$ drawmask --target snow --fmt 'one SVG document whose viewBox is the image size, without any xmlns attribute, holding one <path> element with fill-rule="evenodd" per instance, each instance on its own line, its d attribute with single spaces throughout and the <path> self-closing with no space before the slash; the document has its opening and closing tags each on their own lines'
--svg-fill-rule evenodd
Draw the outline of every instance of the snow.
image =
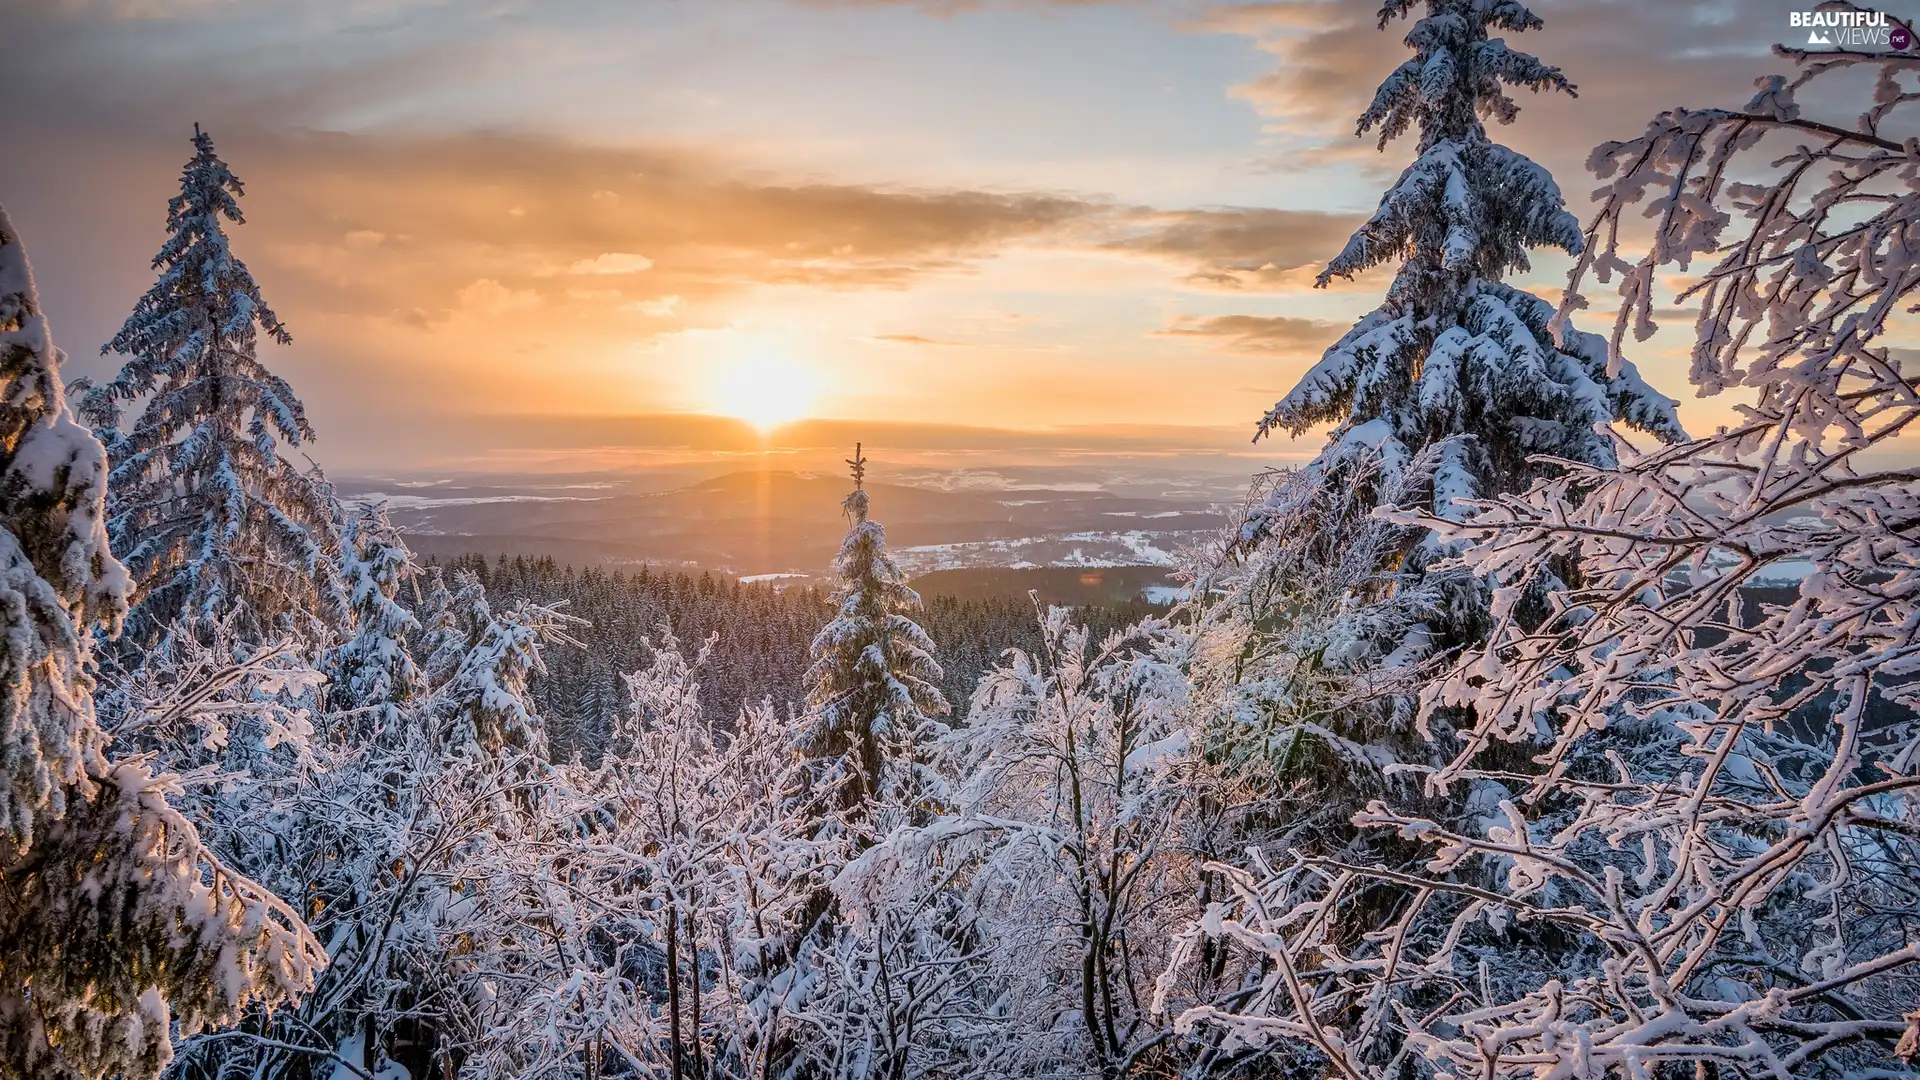
<svg viewBox="0 0 1920 1080">
<path fill-rule="evenodd" d="M 524 493 L 480 496 L 431 496 L 402 493 L 395 494 L 376 491 L 357 497 L 369 502 L 378 502 L 392 509 L 414 510 L 477 505 L 537 503 L 585 502 L 604 501 L 604 496 L 537 495 Z"/>
<path fill-rule="evenodd" d="M 1485 133 L 1516 114 L 1508 90 L 1566 89 L 1560 73 L 1491 34 L 1539 28 L 1518 0 L 1388 3 L 1414 54 L 1380 85 L 1360 128 L 1420 138 L 1411 162 L 1326 274 L 1403 260 L 1388 293 L 1265 418 L 1262 431 L 1332 428 L 1312 466 L 1263 473 L 1218 531 L 1144 527 L 1180 511 L 1108 510 L 1143 527 L 892 549 L 857 446 L 828 615 L 810 641 L 803 702 L 768 696 L 712 717 L 703 673 L 737 675 L 736 618 L 684 649 L 670 626 L 651 629 L 589 752 L 558 754 L 532 680 L 566 680 L 575 620 L 557 605 L 489 599 L 477 574 L 419 567 L 379 501 L 342 501 L 322 478 L 279 460 L 280 439 L 310 439 L 297 397 L 251 355 L 257 334 L 285 335 L 220 230 L 239 219 L 240 186 L 199 134 L 149 292 L 117 340 L 134 348 L 118 379 L 87 394 L 99 437 L 73 419 L 18 234 L 0 220 L 0 765 L 0 942 L 0 1067 L 31 1076 L 290 1075 L 408 1080 L 395 1040 L 428 1033 L 469 1078 L 700 1075 L 937 1078 L 1331 1076 L 1344 1080 L 1906 1075 L 1920 1048 L 1916 807 L 1920 776 L 1920 482 L 1876 447 L 1920 426 L 1906 339 L 1920 276 L 1920 197 L 1899 58 L 1821 52 L 1801 80 L 1765 79 L 1748 114 L 1675 111 L 1595 156 L 1610 179 L 1591 238 L 1577 233 L 1553 178 Z M 1100 634 L 1052 607 L 1016 637 L 933 642 L 907 573 L 961 559 L 1018 565 L 1175 567 L 1179 582 L 1142 591 L 1171 610 Z M 1652 325 L 1654 290 L 1703 266 L 1692 382 L 1729 402 L 1730 427 L 1692 441 L 1619 349 Z M 1500 282 L 1540 245 L 1576 253 L 1578 275 L 1621 276 L 1613 341 L 1574 329 L 1544 301 Z M 142 587 L 191 617 L 130 648 L 111 643 L 132 586 L 108 545 L 108 487 Z M 1802 85 L 1862 66 L 1881 78 L 1870 110 L 1797 130 Z M 208 371 L 230 361 L 247 387 L 241 418 L 187 408 Z M 390 497 L 399 506 L 586 501 L 594 495 L 470 496 L 427 489 Z M 942 647 L 988 667 L 961 710 L 943 695 Z M 170 434 L 118 428 L 120 407 L 139 399 Z M 942 482 L 1019 491 L 1006 474 L 971 470 Z M 159 492 L 186 517 L 142 520 L 132 505 Z M 1649 245 L 1636 264 L 1620 256 L 1620 234 Z"/>
<path fill-rule="evenodd" d="M 742 576 L 738 580 L 746 584 L 752 584 L 804 579 L 813 576 L 804 572 L 788 571 L 786 572 L 774 572 Z"/>
<path fill-rule="evenodd" d="M 1172 531 L 1128 530 L 1111 532 L 1087 531 L 1012 539 L 916 545 L 892 550 L 901 567 L 915 576 L 937 570 L 971 567 L 996 567 L 1013 568 L 1051 566 L 1069 567 L 1174 566 L 1179 561 L 1173 552 L 1207 534 L 1196 530 Z"/>
</svg>

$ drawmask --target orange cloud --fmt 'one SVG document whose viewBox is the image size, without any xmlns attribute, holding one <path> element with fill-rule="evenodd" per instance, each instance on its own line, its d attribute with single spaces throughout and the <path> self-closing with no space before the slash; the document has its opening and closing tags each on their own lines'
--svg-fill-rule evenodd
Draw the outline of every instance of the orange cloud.
<svg viewBox="0 0 1920 1080">
<path fill-rule="evenodd" d="M 1197 338 L 1207 340 L 1234 351 L 1263 354 L 1304 355 L 1317 354 L 1334 342 L 1345 329 L 1345 325 L 1316 319 L 1243 315 L 1227 315 L 1201 318 L 1183 317 L 1172 326 L 1159 332 L 1162 336 Z"/>
<path fill-rule="evenodd" d="M 1299 270 L 1316 267 L 1341 249 L 1352 230 L 1364 219 L 1359 215 L 1290 210 L 1233 207 L 1169 212 L 1135 211 L 1124 235 L 1104 242 L 1105 249 L 1158 257 L 1186 267 L 1188 283 L 1212 288 L 1294 290 L 1301 286 Z"/>
</svg>

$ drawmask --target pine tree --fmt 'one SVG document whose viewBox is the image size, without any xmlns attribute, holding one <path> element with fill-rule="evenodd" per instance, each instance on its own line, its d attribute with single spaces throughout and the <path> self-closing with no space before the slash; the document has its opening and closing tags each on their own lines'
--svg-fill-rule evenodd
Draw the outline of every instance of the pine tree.
<svg viewBox="0 0 1920 1080">
<path fill-rule="evenodd" d="M 818 633 L 812 643 L 805 716 L 794 745 L 812 764 L 811 783 L 821 803 L 860 816 L 871 799 L 911 794 L 901 774 L 914 772 L 915 749 L 940 730 L 949 706 L 937 686 L 943 674 L 934 657 L 934 643 L 908 613 L 920 609 L 920 599 L 886 551 L 884 527 L 868 518 L 869 497 L 863 488 L 866 462 L 857 444 L 855 457 L 849 460 L 855 487 L 842 504 L 851 525 L 833 566 L 841 582 L 835 596 L 835 615 Z"/>
<path fill-rule="evenodd" d="M 455 674 L 467 652 L 477 646 L 493 616 L 484 587 L 473 570 L 461 568 L 452 571 L 454 590 L 448 590 L 444 568 L 436 565 L 429 569 L 429 584 L 422 604 L 420 641 L 417 654 L 425 659 L 425 674 L 429 683 L 437 689 Z"/>
<path fill-rule="evenodd" d="M 1268 562 L 1263 574 L 1242 584 L 1278 598 L 1315 585 L 1316 568 L 1254 552 L 1293 543 L 1278 532 L 1299 525 L 1301 507 L 1314 504 L 1343 511 L 1324 515 L 1327 551 L 1372 544 L 1369 509 L 1386 504 L 1456 522 L 1471 513 L 1470 502 L 1522 489 L 1563 461 L 1611 466 L 1616 448 L 1600 427 L 1616 420 L 1666 441 L 1685 439 L 1670 400 L 1647 385 L 1629 361 L 1610 358 L 1603 338 L 1554 324 L 1552 305 L 1500 279 L 1529 268 L 1528 249 L 1551 246 L 1578 253 L 1584 238 L 1548 171 L 1488 137 L 1482 118 L 1511 122 L 1519 111 L 1507 88 L 1575 92 L 1562 72 L 1488 34 L 1538 29 L 1542 21 L 1516 0 L 1430 0 L 1405 40 L 1414 53 L 1382 83 L 1356 131 L 1378 131 L 1379 146 L 1417 128 L 1418 152 L 1371 216 L 1320 274 L 1319 286 L 1396 258 L 1402 262 L 1382 304 L 1350 329 L 1261 421 L 1256 438 L 1332 423 L 1330 440 L 1313 463 L 1248 513 L 1229 552 L 1236 563 Z M 1329 629 L 1320 656 L 1287 655 L 1350 685 L 1360 673 L 1409 668 L 1476 641 L 1486 628 L 1486 585 L 1452 568 L 1435 570 L 1450 549 L 1427 530 L 1410 527 L 1381 549 L 1380 580 Z M 1334 712 L 1357 721 L 1345 732 L 1372 742 L 1383 732 L 1406 733 L 1412 717 L 1406 695 L 1382 691 L 1364 709 L 1343 703 Z M 1412 12 L 1417 0 L 1387 0 L 1379 10 L 1379 28 Z M 1258 608 L 1257 597 L 1236 594 L 1233 604 Z M 1324 499 L 1303 494 L 1302 487 L 1323 489 Z"/>
<path fill-rule="evenodd" d="M 196 125 L 193 157 L 183 170 L 180 193 L 168 203 L 167 240 L 152 263 L 161 275 L 103 351 L 130 357 L 115 378 L 85 393 L 80 410 L 108 446 L 111 461 L 109 534 L 136 582 L 130 626 L 136 640 L 150 640 L 177 618 L 220 619 L 238 608 L 242 631 L 261 637 L 282 621 L 340 617 L 345 600 L 328 558 L 338 548 L 329 494 L 315 472 L 300 470 L 282 454 L 314 438 L 303 407 L 287 383 L 264 366 L 256 355 L 259 334 L 283 345 L 292 340 L 243 263 L 231 253 L 223 222 L 243 223 L 240 182 L 216 154 L 211 138 Z M 144 398 L 144 406 L 128 431 L 119 430 L 126 404 Z"/>
<path fill-rule="evenodd" d="M 117 630 L 125 610 L 127 575 L 110 553 L 104 519 L 107 463 L 101 444 L 70 415 L 58 367 L 64 358 L 52 345 L 17 231 L 0 209 L 0 623 L 0 912 L 0 1079 L 156 1078 L 171 1056 L 172 1024 L 184 1033 L 234 1021 L 251 1002 L 280 1003 L 308 989 L 326 956 L 293 911 L 259 886 L 225 868 L 203 846 L 192 824 L 168 803 L 175 781 L 152 776 L 144 762 L 114 762 L 94 715 L 89 655 L 92 629 Z"/>
<path fill-rule="evenodd" d="M 445 685 L 436 689 L 442 719 L 438 728 L 444 749 L 456 755 L 481 751 L 495 756 L 509 749 L 544 760 L 548 747 L 545 723 L 529 693 L 529 680 L 547 671 L 541 647 L 551 644 L 580 645 L 567 631 L 582 622 L 551 607 L 520 600 L 504 612 L 493 612 L 482 594 L 473 595 L 464 587 L 461 594 L 477 622 L 475 642 L 465 650 Z"/>
<path fill-rule="evenodd" d="M 1519 490 L 1543 471 L 1530 454 L 1610 466 L 1615 449 L 1594 426 L 1618 420 L 1668 441 L 1684 438 L 1671 400 L 1653 391 L 1624 359 L 1610 367 L 1603 339 L 1569 329 L 1555 342 L 1548 327 L 1555 311 L 1546 301 L 1501 282 L 1503 274 L 1529 269 L 1528 248 L 1548 246 L 1579 253 L 1582 235 L 1550 174 L 1524 156 L 1489 139 L 1481 118 L 1510 123 L 1519 111 L 1506 87 L 1575 92 L 1561 71 L 1488 35 L 1491 28 L 1517 32 L 1540 28 L 1541 20 L 1516 0 L 1429 0 L 1406 40 L 1415 53 L 1384 81 L 1356 126 L 1360 135 L 1378 128 L 1380 146 L 1417 127 L 1419 155 L 1381 199 L 1380 206 L 1318 277 L 1319 287 L 1392 259 L 1404 260 L 1381 306 L 1357 322 L 1260 422 L 1260 437 L 1281 429 L 1295 435 L 1329 421 L 1336 426 L 1315 467 L 1336 474 L 1358 454 L 1377 454 L 1389 479 L 1423 447 L 1446 439 L 1430 490 L 1433 512 L 1456 521 L 1464 511 L 1453 502 Z M 1379 11 L 1379 28 L 1412 11 L 1416 0 L 1388 0 Z"/>
<path fill-rule="evenodd" d="M 335 651 L 330 671 L 334 688 L 332 704 L 336 710 L 371 709 L 377 714 L 374 730 L 384 729 L 399 718 L 399 707 L 414 698 L 423 688 L 424 677 L 406 642 L 421 626 L 413 614 L 400 603 L 400 591 L 418 576 L 418 567 L 383 506 L 363 504 L 345 510 L 339 569 L 348 592 L 354 635 Z"/>
</svg>

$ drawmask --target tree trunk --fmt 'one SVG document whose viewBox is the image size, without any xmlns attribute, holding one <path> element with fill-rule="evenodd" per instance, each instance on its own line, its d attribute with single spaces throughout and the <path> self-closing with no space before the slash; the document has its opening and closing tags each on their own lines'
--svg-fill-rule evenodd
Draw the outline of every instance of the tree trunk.
<svg viewBox="0 0 1920 1080">
<path fill-rule="evenodd" d="M 671 1073 L 675 1080 L 684 1080 L 680 1018 L 678 950 L 678 915 L 676 906 L 670 902 L 667 906 L 667 933 L 666 940 L 668 999 L 670 1018 L 670 1051 Z"/>
</svg>

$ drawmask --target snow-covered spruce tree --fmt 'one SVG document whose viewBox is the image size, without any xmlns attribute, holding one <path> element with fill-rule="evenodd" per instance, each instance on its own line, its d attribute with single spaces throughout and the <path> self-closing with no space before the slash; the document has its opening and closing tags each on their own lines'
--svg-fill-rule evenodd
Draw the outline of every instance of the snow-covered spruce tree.
<svg viewBox="0 0 1920 1080">
<path fill-rule="evenodd" d="M 1552 177 L 1534 162 L 1487 137 L 1484 117 L 1510 123 L 1519 111 L 1507 87 L 1574 92 L 1563 73 L 1489 35 L 1492 29 L 1521 33 L 1542 22 L 1517 0 L 1426 0 L 1426 10 L 1405 39 L 1414 54 L 1387 78 L 1358 122 L 1358 134 L 1378 128 L 1380 146 L 1414 128 L 1418 133 L 1417 157 L 1384 195 L 1377 210 L 1319 275 L 1319 286 L 1397 258 L 1402 264 L 1382 304 L 1347 332 L 1260 423 L 1260 434 L 1336 425 L 1317 466 L 1332 471 L 1361 447 L 1377 449 L 1389 474 L 1427 444 L 1467 435 L 1445 445 L 1432 485 L 1431 509 L 1444 518 L 1460 516 L 1452 500 L 1517 490 L 1542 471 L 1533 454 L 1606 465 L 1614 461 L 1611 443 L 1593 427 L 1619 420 L 1668 440 L 1682 437 L 1671 400 L 1653 391 L 1623 359 L 1610 368 L 1602 339 L 1577 332 L 1550 337 L 1551 304 L 1500 281 L 1507 272 L 1528 269 L 1528 248 L 1552 246 L 1577 254 L 1583 238 Z M 1380 28 L 1412 11 L 1418 0 L 1388 0 L 1379 11 Z"/>
<path fill-rule="evenodd" d="M 1184 1019 L 1256 1044 L 1309 1043 L 1346 1080 L 1407 1076 L 1400 1063 L 1442 1077 L 1904 1075 L 1920 1050 L 1920 825 L 1920 472 L 1892 448 L 1920 422 L 1909 341 L 1920 282 L 1920 190 L 1912 132 L 1920 59 L 1898 53 L 1779 50 L 1805 67 L 1798 78 L 1766 77 L 1746 110 L 1667 111 L 1639 138 L 1597 147 L 1590 164 L 1608 184 L 1564 310 L 1578 308 L 1581 276 L 1622 274 L 1615 340 L 1654 333 L 1656 274 L 1687 273 L 1673 306 L 1698 305 L 1691 378 L 1704 395 L 1742 391 L 1735 422 L 1686 445 L 1639 448 L 1620 438 L 1618 465 L 1570 462 L 1526 491 L 1479 503 L 1466 521 L 1422 520 L 1459 543 L 1463 563 L 1496 582 L 1491 638 L 1427 691 L 1427 709 L 1472 707 L 1476 721 L 1428 781 L 1437 790 L 1471 783 L 1506 793 L 1486 827 L 1465 830 L 1381 801 L 1357 820 L 1428 846 L 1432 861 L 1413 873 L 1313 858 L 1234 872 L 1239 902 L 1210 916 L 1194 939 L 1227 937 L 1268 957 L 1274 974 L 1242 1005 L 1191 1011 Z M 1363 942 L 1330 940 L 1332 914 L 1385 883 L 1411 898 Z M 1517 618 L 1514 602 L 1556 561 L 1580 571 L 1543 619 Z M 1644 205 L 1650 246 L 1636 264 L 1619 256 L 1627 209 Z M 1835 103 L 1872 93 L 1872 102 L 1824 121 L 1804 115 L 1798 98 Z M 1506 768 L 1487 751 L 1518 742 L 1540 751 Z"/>
<path fill-rule="evenodd" d="M 920 748 L 942 731 L 949 708 L 937 685 L 943 674 L 934 657 L 934 643 L 908 613 L 920 608 L 920 600 L 886 550 L 884 527 L 868 518 L 869 498 L 863 487 L 866 461 L 857 444 L 855 457 L 849 461 L 855 486 L 842 505 L 852 524 L 833 566 L 841 581 L 835 596 L 835 614 L 813 640 L 805 711 L 794 747 L 811 762 L 812 797 L 825 810 L 839 810 L 861 818 L 875 799 L 913 800 L 919 796 Z"/>
<path fill-rule="evenodd" d="M 340 573 L 348 593 L 354 635 L 334 652 L 330 668 L 332 692 L 329 704 L 335 713 L 362 709 L 370 713 L 369 723 L 357 725 L 361 730 L 382 731 L 399 721 L 403 706 L 424 691 L 424 675 L 408 647 L 408 640 L 422 628 L 413 613 L 400 602 L 402 588 L 412 585 L 419 571 L 412 554 L 389 519 L 384 506 L 365 504 L 342 508 L 347 519 L 341 530 Z"/>
<path fill-rule="evenodd" d="M 438 564 L 427 567 L 427 582 L 416 618 L 420 626 L 418 646 L 414 653 L 419 658 L 428 683 L 438 687 L 456 671 L 465 652 L 475 645 L 491 616 L 484 588 L 473 571 L 462 569 L 453 571 L 453 589 L 448 588 L 446 570 Z"/>
<path fill-rule="evenodd" d="M 539 763 L 545 760 L 547 744 L 545 722 L 527 692 L 531 677 L 546 670 L 541 648 L 550 644 L 580 645 L 567 632 L 582 622 L 552 607 L 520 600 L 503 613 L 493 612 L 476 580 L 460 594 L 467 604 L 467 615 L 474 620 L 474 643 L 465 650 L 446 682 L 434 688 L 430 709 L 436 716 L 435 730 L 445 751 L 456 756 L 475 754 L 498 755 L 510 751 Z"/>
<path fill-rule="evenodd" d="M 1611 464 L 1614 450 L 1594 426 L 1618 419 L 1667 441 L 1683 436 L 1671 400 L 1652 391 L 1624 360 L 1611 368 L 1603 339 L 1569 329 L 1552 336 L 1552 305 L 1500 280 L 1527 267 L 1531 247 L 1580 251 L 1583 237 L 1548 172 L 1488 137 L 1483 121 L 1517 116 L 1510 88 L 1573 91 L 1563 74 L 1490 34 L 1536 29 L 1541 22 L 1516 0 L 1429 0 L 1405 40 L 1414 53 L 1385 80 L 1356 126 L 1386 141 L 1417 132 L 1417 156 L 1319 278 L 1321 285 L 1397 259 L 1400 265 L 1381 305 L 1350 329 L 1262 420 L 1256 438 L 1332 424 L 1330 440 L 1312 464 L 1273 483 L 1221 547 L 1219 565 L 1199 567 L 1192 607 L 1203 631 L 1196 701 L 1217 707 L 1207 726 L 1212 753 L 1268 771 L 1282 781 L 1306 778 L 1339 795 L 1322 804 L 1341 822 L 1383 788 L 1383 764 L 1433 757 L 1414 721 L 1417 668 L 1480 641 L 1488 621 L 1486 584 L 1455 568 L 1436 570 L 1447 546 L 1429 530 L 1406 526 L 1383 530 L 1374 510 L 1412 507 L 1453 521 L 1470 512 L 1463 501 L 1518 489 L 1556 467 L 1537 458 Z M 1378 11 L 1381 29 L 1416 9 L 1415 0 L 1389 0 Z M 1337 847 L 1352 837 L 1338 827 L 1316 835 Z"/>
<path fill-rule="evenodd" d="M 1536 163 L 1489 138 L 1483 120 L 1513 121 L 1518 109 L 1507 88 L 1574 91 L 1562 73 L 1489 33 L 1538 29 L 1541 21 L 1517 0 L 1428 0 L 1405 40 L 1414 53 L 1385 80 L 1357 124 L 1360 135 L 1378 129 L 1380 147 L 1411 130 L 1418 132 L 1417 157 L 1383 196 L 1377 210 L 1319 275 L 1318 285 L 1397 259 L 1401 264 L 1382 304 L 1341 337 L 1261 422 L 1257 437 L 1333 424 L 1329 443 L 1307 472 L 1338 488 L 1373 470 L 1376 495 L 1403 484 L 1399 475 L 1426 446 L 1439 447 L 1429 475 L 1414 477 L 1412 496 L 1443 518 L 1456 519 L 1466 511 L 1457 501 L 1517 490 L 1547 470 L 1533 455 L 1605 465 L 1613 462 L 1613 448 L 1594 426 L 1619 420 L 1668 440 L 1683 437 L 1671 400 L 1651 390 L 1625 360 L 1610 365 L 1602 339 L 1567 329 L 1556 342 L 1549 330 L 1553 306 L 1500 280 L 1509 272 L 1527 270 L 1530 247 L 1581 250 L 1582 235 L 1551 176 Z M 1465 582 L 1449 590 L 1432 617 L 1347 658 L 1356 669 L 1401 648 L 1396 663 L 1473 641 L 1483 621 L 1484 597 Z M 1403 578 L 1416 581 L 1441 552 L 1430 536 L 1410 529 L 1393 561 Z M 1416 8 L 1416 0 L 1387 0 L 1379 10 L 1380 29 Z M 1246 543 L 1258 543 L 1269 534 L 1259 514 L 1249 520 Z"/>
<path fill-rule="evenodd" d="M 0 607 L 7 631 L 0 635 L 0 945 L 0 1076 L 9 1080 L 64 1080 L 156 1077 L 169 1061 L 174 1024 L 187 1033 L 231 1022 L 251 1003 L 282 1003 L 308 989 L 325 956 L 292 909 L 211 857 L 188 820 L 170 805 L 171 778 L 150 775 L 145 763 L 112 761 L 94 716 L 88 652 L 93 628 L 117 629 L 125 608 L 126 576 L 110 553 L 105 526 L 106 461 L 100 443 L 69 414 L 58 369 L 63 357 L 53 348 L 18 234 L 0 209 Z"/>
<path fill-rule="evenodd" d="M 221 620 L 237 607 L 245 635 L 265 638 L 277 624 L 340 620 L 345 600 L 329 557 L 337 548 L 330 494 L 311 472 L 296 467 L 282 453 L 314 438 L 302 405 L 286 382 L 263 366 L 256 353 L 259 334 L 284 345 L 291 338 L 265 301 L 245 264 L 231 253 L 223 222 L 241 223 L 241 184 L 215 152 L 211 137 L 196 126 L 193 157 L 183 170 L 180 193 L 168 202 L 167 240 L 152 262 L 160 276 L 103 351 L 130 357 L 115 378 L 85 392 L 79 410 L 109 448 L 109 535 L 134 578 L 135 590 L 128 626 L 134 642 L 150 641 L 176 619 Z M 129 428 L 122 430 L 123 412 L 141 398 L 145 402 Z"/>
</svg>

